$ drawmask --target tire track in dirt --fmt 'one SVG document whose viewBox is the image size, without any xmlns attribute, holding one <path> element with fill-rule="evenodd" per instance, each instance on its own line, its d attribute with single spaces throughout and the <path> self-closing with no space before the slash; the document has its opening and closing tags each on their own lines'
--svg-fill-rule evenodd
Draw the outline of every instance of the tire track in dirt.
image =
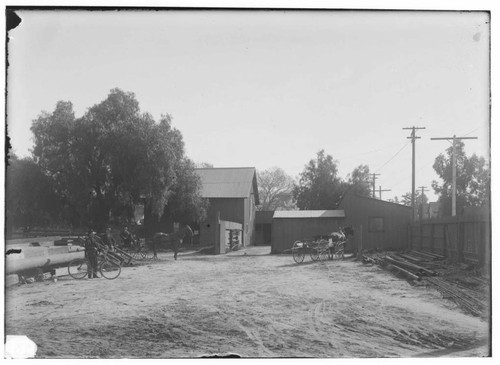
<svg viewBox="0 0 500 365">
<path fill-rule="evenodd" d="M 273 357 L 277 355 L 268 348 L 265 345 L 261 337 L 258 329 L 249 325 L 247 321 L 239 320 L 239 321 L 235 319 L 234 321 L 237 326 L 244 332 L 245 332 L 248 337 L 257 347 L 259 357 Z"/>
<path fill-rule="evenodd" d="M 311 308 L 309 311 L 309 327 L 315 338 L 314 340 L 320 343 L 327 345 L 331 348 L 335 348 L 335 344 L 330 340 L 329 331 L 332 324 L 327 322 L 323 320 L 324 316 L 325 309 L 325 305 L 326 301 L 323 300 L 319 303 L 315 304 L 311 304 Z M 338 327 L 334 325 L 332 326 L 338 328 Z M 327 326 L 330 328 L 325 328 Z"/>
</svg>

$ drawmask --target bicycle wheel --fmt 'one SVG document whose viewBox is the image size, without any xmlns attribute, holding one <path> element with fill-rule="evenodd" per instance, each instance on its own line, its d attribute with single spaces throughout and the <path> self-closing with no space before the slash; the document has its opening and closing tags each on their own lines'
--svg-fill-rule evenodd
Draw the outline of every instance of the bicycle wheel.
<svg viewBox="0 0 500 365">
<path fill-rule="evenodd" d="M 86 277 L 88 273 L 88 262 L 84 259 L 73 259 L 68 265 L 68 272 L 71 277 L 75 279 L 82 279 Z"/>
<path fill-rule="evenodd" d="M 110 280 L 117 278 L 120 275 L 121 271 L 121 267 L 119 264 L 109 260 L 104 260 L 100 266 L 99 270 L 102 276 L 107 279 Z"/>
<path fill-rule="evenodd" d="M 306 249 L 304 248 L 305 244 L 303 242 L 297 241 L 293 244 L 292 251 L 292 253 L 294 261 L 297 263 L 299 263 L 303 262 L 305 255 L 304 250 Z"/>
</svg>

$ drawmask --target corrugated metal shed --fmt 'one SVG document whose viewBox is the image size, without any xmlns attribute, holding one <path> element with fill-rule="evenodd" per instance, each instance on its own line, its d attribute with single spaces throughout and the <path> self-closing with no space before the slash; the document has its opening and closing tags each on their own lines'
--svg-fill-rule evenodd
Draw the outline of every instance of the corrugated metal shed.
<svg viewBox="0 0 500 365">
<path fill-rule="evenodd" d="M 196 171 L 200 177 L 202 185 L 201 195 L 205 198 L 248 198 L 253 186 L 254 190 L 256 204 L 259 204 L 258 193 L 255 168 L 251 167 L 243 167 L 239 168 L 202 168 L 196 169 Z"/>
<path fill-rule="evenodd" d="M 345 216 L 344 210 L 299 210 L 295 211 L 275 211 L 273 217 L 274 219 L 285 218 L 344 218 Z"/>
</svg>

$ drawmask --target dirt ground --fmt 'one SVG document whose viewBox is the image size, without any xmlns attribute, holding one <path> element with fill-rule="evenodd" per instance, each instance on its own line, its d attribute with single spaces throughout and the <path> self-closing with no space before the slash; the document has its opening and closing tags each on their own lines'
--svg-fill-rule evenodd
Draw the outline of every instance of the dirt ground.
<svg viewBox="0 0 500 365">
<path fill-rule="evenodd" d="M 37 358 L 193 358 L 210 354 L 236 353 L 243 357 L 304 357 L 327 358 L 404 357 L 470 357 L 489 356 L 489 322 L 462 312 L 433 288 L 422 285 L 414 286 L 377 266 L 365 265 L 352 259 L 341 261 L 313 262 L 307 256 L 303 264 L 297 265 L 290 255 L 269 255 L 270 247 L 252 247 L 220 256 L 198 254 L 192 251 L 181 253 L 175 262 L 171 252 L 161 253 L 161 261 L 125 268 L 116 280 L 99 279 L 78 281 L 68 277 L 60 277 L 57 282 L 49 281 L 10 287 L 6 291 L 6 335 L 26 335 L 38 345 Z"/>
</svg>

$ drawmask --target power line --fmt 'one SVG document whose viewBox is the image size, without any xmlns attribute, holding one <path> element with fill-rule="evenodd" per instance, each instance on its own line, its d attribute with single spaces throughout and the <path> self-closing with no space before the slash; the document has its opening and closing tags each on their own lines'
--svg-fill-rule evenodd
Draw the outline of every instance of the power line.
<svg viewBox="0 0 500 365">
<path fill-rule="evenodd" d="M 473 130 L 463 135 L 466 136 L 467 136 L 478 130 L 483 128 L 484 127 L 480 127 L 476 128 Z"/>
<path fill-rule="evenodd" d="M 389 148 L 400 145 L 400 143 L 396 144 L 394 144 L 392 145 L 386 146 L 383 148 L 373 150 L 356 154 L 354 155 L 350 155 L 346 157 L 339 157 L 338 160 L 345 160 L 360 156 L 365 155 L 371 153 L 387 150 Z"/>
<path fill-rule="evenodd" d="M 375 171 L 377 172 L 379 171 L 395 158 L 405 147 L 409 145 L 410 142 L 409 142 L 405 144 L 401 149 L 397 151 L 395 155 L 394 155 L 385 163 L 378 169 Z"/>
</svg>

